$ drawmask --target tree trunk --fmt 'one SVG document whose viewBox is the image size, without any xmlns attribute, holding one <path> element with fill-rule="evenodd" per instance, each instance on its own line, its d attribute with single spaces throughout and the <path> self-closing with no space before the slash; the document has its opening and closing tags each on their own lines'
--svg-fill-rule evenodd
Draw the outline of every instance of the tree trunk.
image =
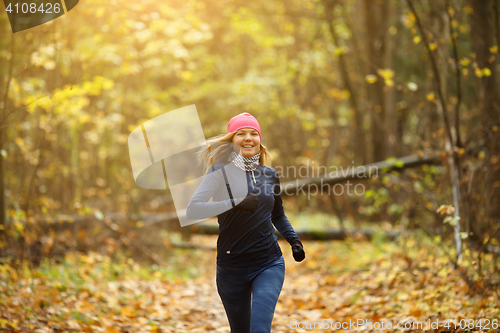
<svg viewBox="0 0 500 333">
<path fill-rule="evenodd" d="M 385 116 L 384 123 L 386 127 L 385 139 L 387 147 L 387 157 L 393 157 L 398 156 L 396 153 L 397 144 L 396 140 L 397 136 L 398 118 L 395 99 L 395 92 L 393 87 L 383 87 L 384 92 L 382 96 L 382 107 Z M 383 67 L 387 69 L 393 69 L 393 57 L 395 42 L 394 38 L 388 31 L 393 13 L 394 8 L 391 1 L 384 1 L 382 9 L 383 15 L 381 23 L 381 31 L 384 31 L 383 36 L 383 54 L 381 55 L 383 58 Z"/>
<path fill-rule="evenodd" d="M 4 156 L 0 154 L 0 225 L 5 227 L 6 223 L 6 203 L 4 177 L 5 173 L 4 160 Z M 0 129 L 0 152 L 3 150 L 6 127 Z M 4 112 L 1 112 L 0 115 L 3 119 Z M 0 126 L 4 126 L 3 122 Z M 2 228 L 3 231 L 6 228 Z"/>
<path fill-rule="evenodd" d="M 372 117 L 372 123 L 373 161 L 381 161 L 393 154 L 395 145 L 396 134 L 395 127 L 397 123 L 392 119 L 388 122 L 389 118 L 395 114 L 394 101 L 394 96 L 389 87 L 386 87 L 384 81 L 379 79 L 377 82 L 367 85 L 368 109 Z M 365 16 L 367 33 L 366 37 L 367 43 L 368 58 L 370 62 L 371 68 L 368 74 L 376 74 L 378 69 L 384 69 L 388 68 L 392 65 L 391 44 L 389 41 L 388 30 L 390 23 L 391 6 L 390 1 L 379 2 L 371 0 L 364 0 L 365 6 Z"/>
<path fill-rule="evenodd" d="M 344 88 L 349 91 L 350 95 L 349 101 L 350 106 L 354 113 L 355 132 L 354 135 L 356 153 L 361 157 L 361 163 L 366 163 L 367 161 L 366 139 L 363 124 L 363 115 L 358 105 L 357 93 L 353 85 L 348 69 L 347 61 L 344 54 L 340 53 L 338 56 L 338 68 L 340 72 Z M 326 18 L 328 24 L 332 42 L 332 43 L 337 49 L 339 46 L 338 44 L 339 38 L 335 30 L 333 11 L 334 2 L 330 0 L 324 0 L 323 2 L 325 6 Z"/>
<path fill-rule="evenodd" d="M 8 67 L 7 74 L 4 86 L 2 98 L 2 107 L 0 110 L 0 121 L 1 119 L 0 128 L 0 226 L 3 226 L 2 230 L 5 230 L 6 222 L 6 207 L 5 184 L 5 160 L 1 153 L 4 147 L 4 143 L 6 142 L 7 134 L 6 136 L 7 129 L 5 120 L 8 116 L 8 110 L 7 106 L 8 98 L 8 94 L 10 83 L 13 73 L 13 66 L 15 47 L 15 43 L 14 34 L 11 34 L 10 43 L 10 58 Z"/>
<path fill-rule="evenodd" d="M 497 223 L 500 218 L 500 114 L 499 97 L 497 83 L 497 72 L 496 65 L 498 60 L 491 61 L 493 55 L 490 51 L 490 48 L 495 45 L 495 15 L 494 14 L 495 6 L 498 10 L 498 5 L 494 6 L 494 0 L 471 0 L 473 11 L 471 18 L 472 47 L 475 54 L 477 64 L 480 69 L 489 68 L 491 72 L 491 76 L 484 76 L 477 79 L 477 90 L 479 106 L 482 120 L 484 137 L 489 155 L 489 159 L 485 176 L 486 191 L 488 200 L 486 214 L 487 220 L 486 222 L 489 227 L 493 225 L 489 223 Z"/>
<path fill-rule="evenodd" d="M 355 122 L 356 126 L 355 130 L 356 154 L 360 159 L 362 164 L 368 164 L 371 158 L 368 153 L 367 140 L 368 133 L 366 132 L 364 124 L 365 123 L 366 113 L 360 102 L 361 101 L 365 100 L 364 92 L 360 90 L 357 100 L 357 108 L 355 111 Z M 346 25 L 351 32 L 351 42 L 352 48 L 357 60 L 353 64 L 362 73 L 367 73 L 368 69 L 362 55 L 366 52 L 360 47 L 359 36 L 362 32 L 363 27 L 353 22 L 353 17 L 349 14 L 345 14 Z M 364 4 L 357 0 L 353 7 L 356 12 L 361 12 Z"/>
</svg>

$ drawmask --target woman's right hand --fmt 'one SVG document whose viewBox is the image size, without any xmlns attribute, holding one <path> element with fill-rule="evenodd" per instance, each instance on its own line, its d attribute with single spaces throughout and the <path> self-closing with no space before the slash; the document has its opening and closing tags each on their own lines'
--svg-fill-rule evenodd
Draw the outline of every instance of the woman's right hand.
<svg viewBox="0 0 500 333">
<path fill-rule="evenodd" d="M 258 206 L 259 200 L 257 196 L 253 194 L 250 194 L 241 202 L 235 207 L 236 210 L 240 210 L 249 212 L 253 214 L 256 210 Z"/>
</svg>

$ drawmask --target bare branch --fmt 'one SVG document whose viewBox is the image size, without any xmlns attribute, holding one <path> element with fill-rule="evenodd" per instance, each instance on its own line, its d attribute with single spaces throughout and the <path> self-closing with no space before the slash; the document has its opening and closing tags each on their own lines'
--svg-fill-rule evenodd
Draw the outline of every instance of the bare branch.
<svg viewBox="0 0 500 333">
<path fill-rule="evenodd" d="M 445 107 L 446 103 L 442 89 L 441 77 L 439 71 L 436 60 L 432 51 L 429 46 L 429 41 L 423 27 L 421 22 L 419 16 L 416 11 L 412 0 L 407 0 L 410 9 L 414 16 L 423 41 L 426 49 L 428 51 L 429 57 L 431 60 L 432 67 L 437 86 L 439 99 L 438 103 L 439 103 L 438 109 L 440 106 L 445 123 L 446 129 L 450 143 L 453 147 L 455 144 L 455 140 L 453 140 L 453 134 L 452 136 L 451 126 Z"/>
<path fill-rule="evenodd" d="M 15 112 L 20 110 L 23 109 L 27 109 L 32 103 L 41 98 L 44 97 L 49 96 L 47 95 L 44 95 L 37 97 L 27 104 L 23 105 L 13 109 L 6 111 L 6 113 L 4 117 L 0 120 L 0 123 L 3 123 L 7 118 L 9 116 Z M 4 127 L 3 125 L 2 127 Z"/>
</svg>

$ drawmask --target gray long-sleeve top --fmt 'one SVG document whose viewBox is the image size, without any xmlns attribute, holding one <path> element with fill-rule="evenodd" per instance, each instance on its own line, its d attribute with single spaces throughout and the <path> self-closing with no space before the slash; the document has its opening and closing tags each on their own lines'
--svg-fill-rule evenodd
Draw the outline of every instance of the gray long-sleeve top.
<svg viewBox="0 0 500 333">
<path fill-rule="evenodd" d="M 217 243 L 217 264 L 222 266 L 239 267 L 250 267 L 259 265 L 282 255 L 274 230 L 273 224 L 290 244 L 294 238 L 298 238 L 284 212 L 280 191 L 279 173 L 273 168 L 260 165 L 253 171 L 236 171 L 234 164 L 230 163 L 217 163 L 210 169 L 191 199 L 186 212 L 188 219 L 208 218 L 217 215 L 219 226 L 219 237 Z M 233 194 L 236 205 L 247 195 L 246 191 L 241 191 L 242 186 L 235 186 L 236 172 L 240 175 L 239 184 L 242 184 L 241 175 L 245 173 L 248 194 L 252 193 L 258 197 L 259 201 L 256 211 L 252 213 L 234 209 L 228 195 L 225 181 L 221 170 L 224 166 Z M 208 202 L 212 198 L 212 202 Z"/>
</svg>

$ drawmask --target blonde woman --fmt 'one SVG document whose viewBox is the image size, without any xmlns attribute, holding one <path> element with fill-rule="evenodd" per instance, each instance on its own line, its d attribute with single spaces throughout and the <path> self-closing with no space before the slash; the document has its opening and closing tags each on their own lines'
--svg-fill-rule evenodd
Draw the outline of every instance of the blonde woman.
<svg viewBox="0 0 500 333">
<path fill-rule="evenodd" d="M 200 158 L 205 161 L 210 160 L 215 163 L 210 169 L 192 198 L 187 209 L 187 217 L 191 219 L 200 218 L 200 211 L 207 215 L 217 212 L 219 227 L 219 235 L 217 245 L 217 258 L 216 281 L 218 291 L 225 309 L 232 333 L 270 332 L 275 308 L 284 281 L 285 263 L 274 230 L 275 226 L 292 247 L 293 256 L 296 261 L 302 261 L 305 257 L 302 243 L 285 215 L 282 204 L 279 177 L 275 169 L 264 166 L 264 160 L 270 157 L 261 141 L 261 132 L 258 120 L 246 112 L 233 117 L 229 122 L 227 134 L 218 136 L 212 143 L 210 147 L 201 153 Z M 232 175 L 228 166 L 239 169 L 243 175 L 244 199 L 237 204 L 237 186 L 230 186 L 228 180 Z"/>
</svg>

